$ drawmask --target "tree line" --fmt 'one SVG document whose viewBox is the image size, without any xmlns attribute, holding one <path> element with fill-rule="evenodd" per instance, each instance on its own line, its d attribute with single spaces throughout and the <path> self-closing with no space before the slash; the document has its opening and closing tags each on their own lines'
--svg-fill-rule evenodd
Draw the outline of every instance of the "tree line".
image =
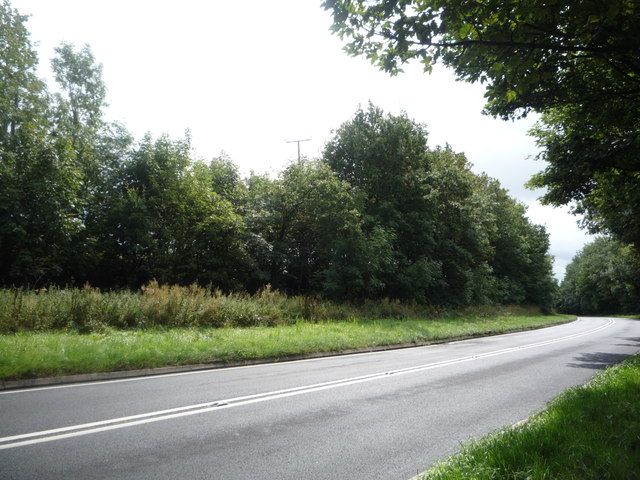
<svg viewBox="0 0 640 480">
<path fill-rule="evenodd" d="M 640 214 L 640 37 L 640 10 L 635 2 L 626 0 L 549 2 L 545 1 L 491 0 L 480 2 L 429 0 L 324 0 L 323 7 L 333 15 L 333 32 L 345 40 L 345 50 L 350 54 L 364 56 L 381 69 L 394 74 L 401 72 L 404 63 L 413 60 L 421 62 L 428 73 L 438 61 L 452 69 L 459 80 L 484 84 L 486 101 L 484 113 L 504 119 L 518 119 L 532 112 L 540 113 L 540 120 L 530 132 L 540 148 L 539 159 L 545 162 L 545 168 L 530 180 L 531 186 L 544 188 L 543 203 L 569 206 L 583 218 L 582 224 L 591 232 L 609 236 L 585 248 L 570 265 L 560 293 L 559 304 L 570 311 L 603 312 L 608 308 L 629 309 L 635 297 L 635 309 L 640 310 L 637 298 L 637 282 L 624 280 L 639 274 Z M 600 270 L 589 265 L 606 266 Z M 614 253 L 624 260 L 615 261 Z"/>
<path fill-rule="evenodd" d="M 333 299 L 354 300 L 384 297 L 437 305 L 465 305 L 487 303 L 551 304 L 554 290 L 548 236 L 543 227 L 531 223 L 525 215 L 525 207 L 510 197 L 495 179 L 473 173 L 465 156 L 448 148 L 428 148 L 426 128 L 403 114 L 393 116 L 370 104 L 336 130 L 320 158 L 292 163 L 275 178 L 254 173 L 243 179 L 233 161 L 224 155 L 207 162 L 193 157 L 188 135 L 181 139 L 143 137 L 138 141 L 121 125 L 104 120 L 106 90 L 99 66 L 88 47 L 60 44 L 52 62 L 58 93 L 51 93 L 35 73 L 38 61 L 23 17 L 5 1 L 0 6 L 0 67 L 2 74 L 0 99 L 0 281 L 4 286 L 92 285 L 104 288 L 137 288 L 153 279 L 166 284 L 199 284 L 228 291 L 258 291 L 267 285 L 287 293 L 318 295 Z"/>
<path fill-rule="evenodd" d="M 585 217 L 585 223 L 591 231 L 611 234 L 626 244 L 640 243 L 640 134 L 640 10 L 634 2 L 627 0 L 586 0 L 548 1 L 490 0 L 480 2 L 429 0 L 324 0 L 323 5 L 333 16 L 333 31 L 346 41 L 345 50 L 354 55 L 363 55 L 380 68 L 391 73 L 399 73 L 404 63 L 411 60 L 420 61 L 428 72 L 437 61 L 452 69 L 459 80 L 484 84 L 486 100 L 485 113 L 505 119 L 522 118 L 532 111 L 541 114 L 541 119 L 531 133 L 541 148 L 539 158 L 546 162 L 545 169 L 531 179 L 532 186 L 546 188 L 542 201 L 555 205 L 570 205 Z"/>
<path fill-rule="evenodd" d="M 560 310 L 581 314 L 612 314 L 619 313 L 636 314 L 640 313 L 640 278 L 637 274 L 640 270 L 640 259 L 632 247 L 610 237 L 600 237 L 584 247 L 574 258 L 567 268 L 565 276 L 559 288 L 557 305 Z"/>
</svg>

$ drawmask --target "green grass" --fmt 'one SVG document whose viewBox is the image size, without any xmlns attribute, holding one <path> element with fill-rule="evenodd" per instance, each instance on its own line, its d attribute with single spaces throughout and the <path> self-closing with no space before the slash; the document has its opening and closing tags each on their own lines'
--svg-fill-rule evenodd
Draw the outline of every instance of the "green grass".
<svg viewBox="0 0 640 480">
<path fill-rule="evenodd" d="M 167 286 L 152 282 L 138 291 L 102 291 L 90 287 L 65 289 L 53 288 L 46 290 L 0 289 L 0 334 L 27 331 L 73 330 L 83 333 L 102 330 L 106 327 L 121 329 L 142 329 L 160 327 L 235 327 L 289 325 L 301 320 L 321 321 L 355 318 L 415 318 L 436 317 L 444 313 L 441 308 L 386 299 L 365 301 L 361 303 L 335 302 L 308 296 L 290 296 L 267 288 L 253 295 L 242 293 L 225 293 L 196 286 Z M 506 310 L 502 306 L 471 307 L 472 314 L 495 315 Z M 525 315 L 539 312 L 535 307 L 510 307 L 505 311 Z"/>
<path fill-rule="evenodd" d="M 570 389 L 551 402 L 546 410 L 536 415 L 521 426 L 509 428 L 464 446 L 458 454 L 438 464 L 422 476 L 422 480 L 493 479 L 564 479 L 568 480 L 640 479 L 640 356 L 635 356 L 619 365 L 609 368 L 583 387 Z"/>
<path fill-rule="evenodd" d="M 470 316 L 435 319 L 397 319 L 326 321 L 319 322 L 301 321 L 287 325 L 249 327 L 245 328 L 206 328 L 202 327 L 135 330 L 105 329 L 101 332 L 81 333 L 74 331 L 21 332 L 0 335 L 0 379 L 5 380 L 67 374 L 97 372 L 224 361 L 259 359 L 273 359 L 322 352 L 335 352 L 384 345 L 438 341 L 469 336 L 493 334 L 554 324 L 576 318 L 568 315 L 505 315 L 498 316 Z"/>
</svg>

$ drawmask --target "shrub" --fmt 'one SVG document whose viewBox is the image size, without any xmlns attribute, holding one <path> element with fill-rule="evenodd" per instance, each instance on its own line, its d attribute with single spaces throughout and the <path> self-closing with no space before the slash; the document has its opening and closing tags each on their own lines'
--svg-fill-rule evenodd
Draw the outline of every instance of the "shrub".
<svg viewBox="0 0 640 480">
<path fill-rule="evenodd" d="M 243 293 L 225 293 L 196 286 L 161 285 L 153 280 L 138 292 L 124 291 L 102 291 L 90 287 L 67 289 L 52 288 L 48 290 L 0 289 L 0 332 L 59 330 L 67 329 L 82 332 L 98 331 L 107 327 L 120 329 L 156 327 L 228 327 L 269 326 L 291 324 L 302 320 L 315 322 L 356 318 L 384 319 L 431 318 L 442 316 L 470 316 L 479 317 L 500 315 L 540 313 L 533 307 L 510 307 L 482 306 L 447 312 L 432 306 L 387 299 L 377 301 L 369 300 L 359 304 L 330 302 L 321 298 L 308 296 L 288 296 L 268 286 L 254 295 Z"/>
</svg>

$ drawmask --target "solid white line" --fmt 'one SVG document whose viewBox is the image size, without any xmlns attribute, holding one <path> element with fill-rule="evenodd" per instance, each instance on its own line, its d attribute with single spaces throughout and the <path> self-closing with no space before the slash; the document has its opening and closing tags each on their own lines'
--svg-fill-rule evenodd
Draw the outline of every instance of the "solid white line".
<svg viewBox="0 0 640 480">
<path fill-rule="evenodd" d="M 0 450 L 19 447 L 117 429 L 188 416 L 299 395 L 351 385 L 433 369 L 462 363 L 553 344 L 595 333 L 611 326 L 616 322 L 610 318 L 607 323 L 590 330 L 531 344 L 502 349 L 475 355 L 471 355 L 448 360 L 388 371 L 331 381 L 221 400 L 136 415 L 29 433 L 0 438 Z"/>
<path fill-rule="evenodd" d="M 230 367 L 214 368 L 205 368 L 200 370 L 181 372 L 124 378 L 118 379 L 57 385 L 9 390 L 0 391 L 0 395 L 6 395 L 24 393 L 30 393 L 47 390 L 73 388 L 105 385 L 115 383 L 154 380 L 170 377 L 204 374 L 208 374 L 239 369 L 255 368 L 279 365 L 287 365 L 305 362 L 330 360 L 342 357 L 355 357 L 357 356 L 390 354 L 395 353 L 397 349 L 384 350 L 356 353 L 344 355 L 332 355 L 295 360 L 291 360 L 279 362 L 268 362 L 250 365 L 243 365 Z M 578 317 L 575 321 L 564 324 L 547 327 L 540 329 L 512 332 L 496 335 L 492 335 L 484 338 L 497 338 L 545 330 L 548 328 L 561 327 L 568 325 L 572 325 L 582 320 Z M 409 348 L 423 348 L 454 344 L 465 342 L 478 338 L 458 340 L 444 343 L 423 345 Z"/>
</svg>

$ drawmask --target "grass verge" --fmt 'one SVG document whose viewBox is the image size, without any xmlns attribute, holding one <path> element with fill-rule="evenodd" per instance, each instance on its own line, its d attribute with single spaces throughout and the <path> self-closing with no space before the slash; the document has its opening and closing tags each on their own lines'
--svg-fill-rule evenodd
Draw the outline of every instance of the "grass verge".
<svg viewBox="0 0 640 480">
<path fill-rule="evenodd" d="M 508 428 L 462 447 L 458 454 L 436 465 L 422 476 L 421 480 L 488 479 L 581 479 L 640 479 L 640 356 L 635 356 L 619 365 L 609 368 L 584 386 L 571 389 L 554 399 L 545 410 L 520 426 Z"/>
<path fill-rule="evenodd" d="M 323 352 L 336 352 L 377 346 L 435 342 L 450 339 L 500 333 L 546 326 L 571 320 L 576 317 L 565 315 L 536 315 L 530 316 L 505 315 L 485 317 L 466 316 L 435 319 L 398 319 L 326 321 L 320 322 L 299 321 L 290 325 L 264 326 L 241 328 L 206 328 L 202 327 L 134 330 L 105 329 L 101 332 L 84 333 L 73 331 L 19 332 L 0 336 L 0 380 L 7 380 L 69 374 L 98 372 L 225 361 L 257 359 L 272 359 Z"/>
</svg>

